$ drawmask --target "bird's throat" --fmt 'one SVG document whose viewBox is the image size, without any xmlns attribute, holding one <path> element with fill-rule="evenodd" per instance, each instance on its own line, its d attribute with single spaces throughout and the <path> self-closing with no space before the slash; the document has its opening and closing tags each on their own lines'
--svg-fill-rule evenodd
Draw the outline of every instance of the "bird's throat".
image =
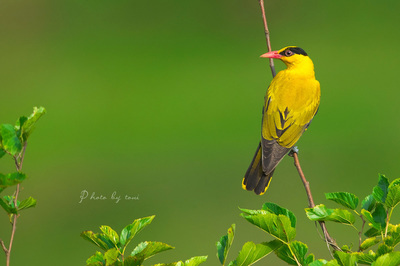
<svg viewBox="0 0 400 266">
<path fill-rule="evenodd" d="M 283 62 L 286 64 L 287 68 L 288 69 L 284 70 L 287 74 L 298 76 L 311 77 L 315 77 L 314 67 L 313 63 L 309 57 L 305 57 L 303 58 L 305 59 L 294 62 Z"/>
</svg>

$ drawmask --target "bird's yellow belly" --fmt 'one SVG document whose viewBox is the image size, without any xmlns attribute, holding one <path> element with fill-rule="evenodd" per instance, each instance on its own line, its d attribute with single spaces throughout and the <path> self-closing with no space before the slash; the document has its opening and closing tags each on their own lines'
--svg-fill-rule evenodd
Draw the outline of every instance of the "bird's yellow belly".
<svg viewBox="0 0 400 266">
<path fill-rule="evenodd" d="M 278 74 L 269 87 L 266 98 L 266 108 L 264 111 L 262 134 L 264 138 L 268 140 L 275 139 L 282 147 L 290 147 L 295 144 L 315 114 L 319 106 L 320 96 L 319 82 L 315 80 L 313 76 L 309 78 L 289 75 L 280 75 Z"/>
</svg>

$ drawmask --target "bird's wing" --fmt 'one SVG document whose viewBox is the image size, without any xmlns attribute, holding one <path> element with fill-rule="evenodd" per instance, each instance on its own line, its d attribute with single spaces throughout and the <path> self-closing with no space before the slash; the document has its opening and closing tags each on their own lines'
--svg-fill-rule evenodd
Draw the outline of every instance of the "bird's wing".
<svg viewBox="0 0 400 266">
<path fill-rule="evenodd" d="M 262 138 L 262 166 L 263 172 L 267 175 L 273 172 L 278 163 L 283 159 L 290 149 L 285 147 L 280 146 L 276 140 L 268 140 L 263 137 Z"/>
<path fill-rule="evenodd" d="M 290 149 L 298 140 L 303 133 L 307 128 L 318 109 L 320 97 L 319 84 L 317 81 L 312 90 L 308 90 L 305 92 L 311 92 L 310 95 L 302 95 L 298 97 L 305 97 L 299 100 L 300 102 L 304 102 L 304 104 L 298 104 L 296 100 L 285 102 L 282 101 L 278 98 L 269 90 L 266 98 L 266 102 L 263 115 L 262 130 L 263 165 L 263 171 L 267 174 L 272 171 Z"/>
</svg>

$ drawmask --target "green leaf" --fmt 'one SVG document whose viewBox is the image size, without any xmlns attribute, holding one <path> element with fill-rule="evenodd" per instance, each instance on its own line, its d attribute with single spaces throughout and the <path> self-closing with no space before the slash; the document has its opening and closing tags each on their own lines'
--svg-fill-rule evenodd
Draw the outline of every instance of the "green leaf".
<svg viewBox="0 0 400 266">
<path fill-rule="evenodd" d="M 327 262 L 326 266 L 340 266 L 340 265 L 336 259 L 332 260 L 331 260 Z"/>
<path fill-rule="evenodd" d="M 389 189 L 393 186 L 400 185 L 400 178 L 398 178 L 394 180 L 390 183 L 389 188 Z"/>
<path fill-rule="evenodd" d="M 331 209 L 326 208 L 325 205 L 321 204 L 317 205 L 313 208 L 307 208 L 305 209 L 307 217 L 312 221 L 325 221 L 333 212 L 333 210 Z"/>
<path fill-rule="evenodd" d="M 159 263 L 151 266 L 185 266 L 184 262 L 182 261 L 177 261 L 179 262 L 167 263 Z M 128 265 L 131 266 L 137 266 L 135 265 Z"/>
<path fill-rule="evenodd" d="M 400 252 L 395 251 L 395 252 L 388 253 L 379 257 L 378 258 L 372 265 L 373 266 L 395 266 L 400 265 Z"/>
<path fill-rule="evenodd" d="M 375 209 L 372 213 L 372 217 L 373 216 L 375 222 L 381 225 L 381 227 L 383 230 L 386 226 L 386 218 L 387 216 L 386 211 L 383 205 L 384 204 L 379 203 L 377 204 L 376 205 Z"/>
<path fill-rule="evenodd" d="M 306 266 L 319 266 L 323 265 L 330 266 L 340 266 L 335 258 L 335 260 L 333 260 L 327 261 L 323 259 L 318 259 L 320 260 L 316 260 Z"/>
<path fill-rule="evenodd" d="M 376 244 L 380 242 L 380 239 L 375 238 L 377 237 L 371 237 L 373 238 L 368 238 L 363 241 L 360 246 L 360 250 L 362 250 L 362 251 L 367 249 Z"/>
<path fill-rule="evenodd" d="M 263 215 L 267 213 L 271 213 L 269 211 L 263 210 L 254 210 L 239 208 L 241 211 L 247 214 L 252 215 L 261 214 Z"/>
<path fill-rule="evenodd" d="M 256 244 L 252 242 L 246 242 L 243 246 L 238 256 L 235 261 L 230 263 L 229 265 L 246 266 L 251 265 L 255 263 L 271 253 L 283 245 L 279 240 L 273 240 L 273 241 Z"/>
<path fill-rule="evenodd" d="M 46 112 L 45 108 L 43 107 L 38 107 L 40 108 L 34 107 L 33 112 L 27 119 L 23 124 L 21 129 L 22 133 L 22 137 L 25 142 L 31 134 L 35 128 L 35 125 L 39 118 L 45 114 Z"/>
<path fill-rule="evenodd" d="M 389 224 L 388 230 L 388 234 L 387 238 L 384 239 L 384 243 L 388 245 L 388 246 L 395 247 L 400 241 L 400 224 L 394 226 L 394 225 Z"/>
<path fill-rule="evenodd" d="M 85 231 L 81 233 L 81 237 L 94 244 L 102 249 L 106 251 L 114 247 L 114 245 L 110 239 L 103 234 L 96 233 L 96 234 L 91 231 Z"/>
<path fill-rule="evenodd" d="M 374 220 L 374 218 L 370 212 L 364 209 L 363 210 L 362 208 L 361 213 L 364 217 L 369 223 L 369 227 L 370 226 L 377 230 L 378 232 L 382 230 L 381 225 Z"/>
<path fill-rule="evenodd" d="M 22 130 L 21 128 L 28 119 L 26 116 L 21 116 L 17 121 L 15 127 L 14 127 L 16 131 L 16 133 L 18 137 L 21 141 L 23 140 L 22 137 Z"/>
<path fill-rule="evenodd" d="M 323 259 L 320 259 L 316 260 L 308 264 L 308 266 L 322 266 L 327 264 L 327 261 Z"/>
<path fill-rule="evenodd" d="M 18 184 L 22 182 L 22 181 L 26 179 L 26 175 L 22 173 L 16 172 L 12 173 L 10 173 L 6 175 L 0 174 L 0 187 L 4 188 Z"/>
<path fill-rule="evenodd" d="M 227 235 L 222 236 L 218 242 L 216 243 L 217 251 L 217 257 L 222 265 L 224 265 L 226 260 L 227 255 L 232 244 L 234 238 L 235 232 L 235 224 L 232 224 L 230 228 L 228 230 Z"/>
<path fill-rule="evenodd" d="M 0 125 L 0 133 L 2 140 L 2 146 L 4 150 L 14 156 L 20 153 L 22 149 L 22 145 L 20 139 L 19 139 L 13 126 L 9 124 L 4 124 Z"/>
<path fill-rule="evenodd" d="M 151 223 L 155 216 L 151 216 L 137 219 L 131 224 L 125 227 L 122 231 L 120 235 L 120 243 L 123 247 L 124 246 L 128 245 L 135 235 L 139 232 L 145 227 Z"/>
<path fill-rule="evenodd" d="M 209 256 L 195 256 L 197 257 L 193 257 L 185 261 L 184 265 L 187 266 L 196 266 L 206 261 L 208 257 Z"/>
<path fill-rule="evenodd" d="M 131 256 L 134 257 L 138 258 L 143 261 L 153 256 L 158 253 L 175 248 L 167 244 L 160 242 L 146 241 L 137 245 L 133 251 L 132 250 Z"/>
<path fill-rule="evenodd" d="M 356 257 L 358 263 L 363 264 L 371 265 L 375 260 L 376 260 L 377 256 L 371 249 L 368 253 L 358 252 L 351 253 Z"/>
<path fill-rule="evenodd" d="M 389 186 L 389 188 L 385 203 L 385 205 L 389 208 L 394 208 L 400 201 L 400 185 L 395 185 L 393 186 Z"/>
<path fill-rule="evenodd" d="M 371 213 L 365 210 L 361 210 L 362 215 L 370 222 L 369 225 L 376 229 L 376 230 L 381 231 L 386 227 L 386 213 L 385 209 L 381 203 L 377 203 L 379 204 L 376 204 L 375 210 Z"/>
<path fill-rule="evenodd" d="M 289 264 L 293 265 L 297 265 L 296 259 L 301 265 L 307 265 L 307 263 L 305 263 L 309 260 L 308 256 L 306 259 L 306 256 L 308 249 L 307 245 L 299 241 L 294 241 L 289 243 L 289 245 L 284 245 L 275 252 L 278 257 L 283 260 Z"/>
<path fill-rule="evenodd" d="M 305 209 L 307 217 L 311 220 L 314 221 L 331 221 L 340 223 L 345 224 L 354 224 L 355 220 L 355 219 L 354 215 L 350 212 L 346 210 L 342 209 L 330 209 L 326 208 L 323 204 L 319 204 L 321 205 L 318 205 L 313 208 L 307 208 Z"/>
<path fill-rule="evenodd" d="M 367 230 L 364 234 L 365 236 L 369 238 L 372 237 L 378 236 L 381 235 L 381 230 L 378 230 L 372 227 L 371 228 Z"/>
<path fill-rule="evenodd" d="M 306 257 L 305 262 L 305 264 L 308 265 L 315 260 L 315 258 L 314 254 L 310 254 Z"/>
<path fill-rule="evenodd" d="M 373 194 L 366 196 L 362 202 L 362 208 L 370 212 L 374 209 L 376 202 L 373 195 L 371 195 Z"/>
<path fill-rule="evenodd" d="M 131 256 L 129 256 L 124 258 L 124 264 L 122 265 L 127 266 L 141 266 L 143 262 L 144 261 L 139 258 Z"/>
<path fill-rule="evenodd" d="M 270 213 L 263 214 L 247 215 L 242 213 L 241 215 L 248 221 L 253 224 L 257 226 L 266 232 L 272 235 L 286 243 L 294 239 L 296 233 L 296 229 L 292 227 L 290 219 L 286 216 L 282 215 L 278 215 Z"/>
<path fill-rule="evenodd" d="M 2 197 L 4 198 L 0 198 L 0 206 L 9 214 L 16 214 L 17 212 L 17 210 L 14 206 L 14 205 L 13 201 L 8 200 L 7 196 Z"/>
<path fill-rule="evenodd" d="M 3 196 L 3 198 L 5 201 L 6 202 L 12 207 L 15 208 L 19 206 L 20 202 L 20 201 L 17 200 L 17 206 L 15 206 L 15 197 L 13 196 L 9 196 L 5 195 L 7 196 Z"/>
<path fill-rule="evenodd" d="M 392 252 L 394 248 L 392 247 L 390 247 L 385 244 L 380 244 L 377 250 L 376 254 L 379 256 L 384 255 L 384 254 Z"/>
<path fill-rule="evenodd" d="M 289 218 L 291 222 L 291 226 L 295 228 L 296 226 L 296 218 L 294 214 L 289 210 L 278 205 L 273 203 L 267 203 L 269 202 L 265 203 L 264 203 L 262 207 L 263 210 L 266 210 L 277 215 L 281 214 L 288 217 Z"/>
<path fill-rule="evenodd" d="M 334 209 L 334 211 L 328 218 L 329 221 L 337 222 L 339 223 L 351 225 L 355 223 L 355 219 L 354 215 L 350 212 L 346 210 L 342 209 Z"/>
<path fill-rule="evenodd" d="M 378 185 L 373 188 L 373 192 L 372 194 L 374 197 L 376 201 L 384 203 L 385 202 L 388 191 L 389 184 L 388 180 L 385 176 L 380 174 L 379 177 Z"/>
<path fill-rule="evenodd" d="M 35 198 L 30 197 L 29 198 L 24 200 L 19 204 L 18 209 L 19 210 L 27 209 L 33 207 L 35 207 L 37 202 Z"/>
<path fill-rule="evenodd" d="M 198 257 L 194 257 L 187 260 L 185 262 L 181 261 L 176 262 L 172 263 L 164 264 L 166 263 L 161 263 L 153 265 L 154 266 L 196 266 L 206 261 L 207 260 L 207 256 L 196 256 Z M 127 266 L 129 265 L 124 265 Z"/>
<path fill-rule="evenodd" d="M 347 252 L 351 252 L 351 247 L 348 246 L 348 245 L 344 245 L 341 247 L 342 251 Z"/>
<path fill-rule="evenodd" d="M 104 258 L 106 262 L 106 266 L 110 266 L 114 264 L 116 262 L 119 255 L 119 250 L 118 252 L 117 248 L 113 248 L 111 249 L 110 249 L 104 253 Z"/>
<path fill-rule="evenodd" d="M 119 237 L 117 233 L 109 226 L 105 225 L 101 225 L 103 226 L 100 226 L 100 229 L 107 238 L 113 243 L 115 247 L 119 247 Z"/>
<path fill-rule="evenodd" d="M 384 202 L 383 200 L 385 197 L 384 191 L 378 186 L 376 186 L 373 188 L 373 192 L 372 194 L 374 198 L 377 202 L 383 203 Z"/>
<path fill-rule="evenodd" d="M 335 251 L 334 256 L 334 257 L 337 261 L 339 265 L 344 266 L 358 265 L 357 264 L 357 258 L 355 255 L 339 251 Z"/>
<path fill-rule="evenodd" d="M 95 266 L 100 265 L 102 266 L 105 262 L 103 255 L 101 252 L 96 251 L 95 255 L 94 255 L 87 259 L 86 264 L 91 266 Z"/>
<path fill-rule="evenodd" d="M 351 193 L 345 192 L 335 192 L 333 193 L 325 193 L 325 195 L 326 199 L 331 200 L 343 206 L 351 209 L 354 210 L 357 208 L 359 200 L 358 197 Z"/>
</svg>

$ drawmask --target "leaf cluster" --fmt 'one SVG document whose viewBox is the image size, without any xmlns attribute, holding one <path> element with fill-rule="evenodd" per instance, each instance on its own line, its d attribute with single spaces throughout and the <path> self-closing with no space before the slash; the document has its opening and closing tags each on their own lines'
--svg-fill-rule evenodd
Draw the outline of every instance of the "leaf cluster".
<svg viewBox="0 0 400 266">
<path fill-rule="evenodd" d="M 128 245 L 139 232 L 153 221 L 155 215 L 134 220 L 132 224 L 130 224 L 123 228 L 120 234 L 119 234 L 110 227 L 105 225 L 100 226 L 101 233 L 95 233 L 91 231 L 85 231 L 81 233 L 81 237 L 92 243 L 104 251 L 104 253 L 97 251 L 94 255 L 87 259 L 86 264 L 92 266 L 98 266 L 102 265 L 113 266 L 138 266 L 143 265 L 144 261 L 153 256 L 161 252 L 175 248 L 167 244 L 161 242 L 149 241 L 145 241 L 140 243 L 133 249 L 131 253 L 126 254 L 126 249 Z M 153 266 L 196 266 L 207 260 L 207 256 L 200 256 L 198 257 L 194 257 L 185 261 L 181 261 L 167 264 L 160 263 Z"/>
<path fill-rule="evenodd" d="M 330 209 L 321 204 L 313 208 L 306 209 L 306 213 L 308 218 L 313 221 L 331 221 L 351 226 L 358 231 L 360 236 L 358 249 L 355 252 L 346 246 L 343 247 L 343 252 L 335 252 L 335 258 L 339 265 L 348 265 L 344 262 L 355 262 L 351 265 L 359 264 L 374 265 L 400 265 L 400 252 L 393 251 L 400 241 L 400 224 L 395 225 L 391 224 L 391 217 L 394 209 L 400 202 L 400 179 L 395 180 L 389 184 L 389 180 L 383 175 L 379 175 L 378 184 L 372 189 L 372 193 L 364 198 L 359 209 L 361 210 L 357 211 L 359 200 L 356 195 L 346 192 L 325 193 L 326 198 L 333 201 L 346 208 Z M 361 230 L 357 229 L 354 225 L 357 216 L 361 220 L 362 224 Z M 370 227 L 364 232 L 365 223 Z M 360 238 L 363 233 L 365 238 Z M 376 246 L 375 250 L 371 249 Z"/>
<path fill-rule="evenodd" d="M 0 192 L 9 187 L 11 187 L 21 183 L 27 178 L 26 174 L 21 172 L 22 165 L 26 144 L 29 137 L 32 133 L 39 118 L 45 114 L 46 112 L 45 108 L 41 107 L 34 107 L 33 113 L 29 117 L 22 116 L 16 121 L 15 125 L 7 124 L 0 124 L 0 159 L 6 155 L 10 156 L 16 165 L 17 170 L 18 171 L 6 174 L 0 173 Z M 0 200 L 0 205 L 6 212 L 11 220 L 14 215 L 18 215 L 20 211 L 36 206 L 36 201 L 34 198 L 30 197 L 22 201 L 16 200 L 14 195 L 11 196 L 3 196 Z"/>
<path fill-rule="evenodd" d="M 308 249 L 307 245 L 299 241 L 295 241 L 296 231 L 296 216 L 290 211 L 273 203 L 265 203 L 260 210 L 241 209 L 242 213 L 241 216 L 249 222 L 275 238 L 274 240 L 257 244 L 250 242 L 245 243 L 235 260 L 231 261 L 227 266 L 244 266 L 251 265 L 255 263 L 273 252 L 281 259 L 290 264 L 297 265 L 306 265 L 315 260 L 313 254 L 307 255 Z M 233 224 L 228 230 L 228 234 L 222 237 L 217 243 L 217 256 L 221 264 L 224 265 L 226 260 L 229 249 L 232 244 L 235 230 L 235 226 Z"/>
<path fill-rule="evenodd" d="M 239 265 L 244 266 L 251 265 L 273 252 L 282 260 L 291 265 L 305 265 L 316 266 L 325 265 L 332 266 L 339 265 L 343 266 L 363 264 L 377 266 L 386 265 L 390 266 L 400 265 L 400 252 L 394 250 L 400 242 L 400 224 L 392 224 L 390 220 L 394 209 L 400 202 L 400 178 L 390 183 L 384 175 L 379 175 L 378 185 L 373 188 L 372 193 L 364 198 L 358 212 L 359 199 L 356 195 L 346 192 L 325 193 L 325 198 L 338 204 L 342 207 L 333 209 L 321 204 L 314 207 L 305 209 L 307 217 L 312 221 L 334 222 L 350 226 L 356 230 L 359 236 L 359 247 L 354 251 L 346 245 L 342 246 L 342 251 L 334 251 L 334 260 L 315 259 L 314 254 L 307 254 L 308 248 L 306 244 L 296 240 L 296 218 L 291 211 L 272 203 L 265 203 L 261 210 L 255 210 L 241 209 L 243 218 L 273 237 L 272 241 L 257 244 L 250 242 L 245 243 L 237 258 L 229 263 L 228 266 Z M 228 234 L 222 237 L 217 243 L 217 256 L 221 264 L 225 265 L 227 255 L 233 241 L 236 226 L 232 225 L 228 230 Z M 360 230 L 353 226 L 357 218 L 362 220 L 362 226 Z M 365 223 L 370 227 L 364 232 Z M 364 239 L 360 238 L 363 233 Z"/>
</svg>

